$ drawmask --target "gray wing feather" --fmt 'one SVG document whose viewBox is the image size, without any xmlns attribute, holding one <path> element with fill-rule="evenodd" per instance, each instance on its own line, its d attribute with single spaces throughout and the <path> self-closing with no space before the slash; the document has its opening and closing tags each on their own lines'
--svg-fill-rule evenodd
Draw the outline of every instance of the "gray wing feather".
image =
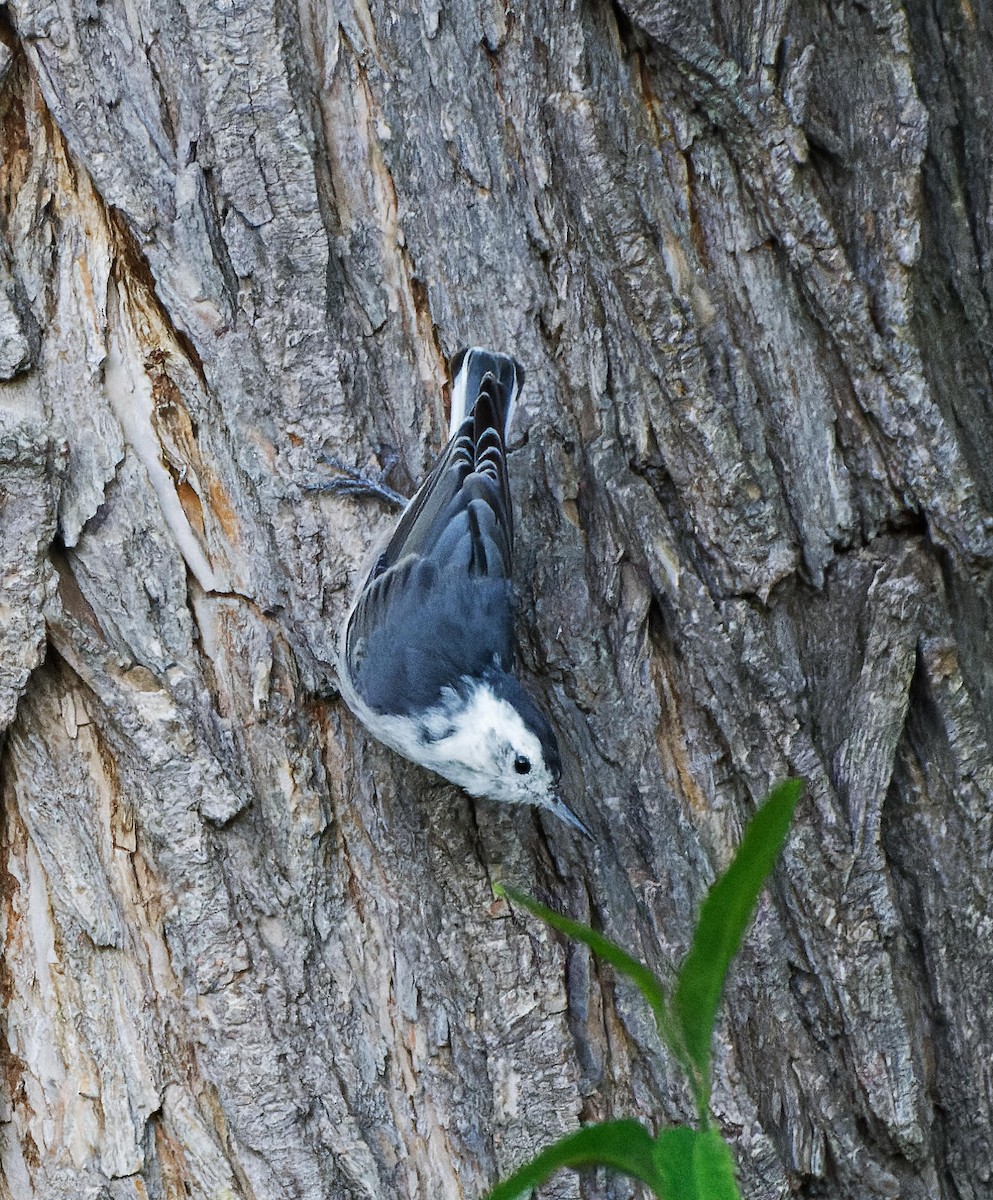
<svg viewBox="0 0 993 1200">
<path fill-rule="evenodd" d="M 358 693 L 372 709 L 385 713 L 407 712 L 437 703 L 445 687 L 457 688 L 463 676 L 478 677 L 495 666 L 507 672 L 513 668 L 512 518 L 504 448 L 504 423 L 509 402 L 491 375 L 485 376 L 473 408 L 406 509 L 388 545 L 371 572 L 347 627 L 346 646 L 349 674 Z"/>
<path fill-rule="evenodd" d="M 394 533 L 373 570 L 373 576 L 386 569 L 405 555 L 423 553 L 427 548 L 426 541 L 437 534 L 440 516 L 455 501 L 473 462 L 473 445 L 464 429 L 451 441 L 440 459 L 406 508 Z"/>
<path fill-rule="evenodd" d="M 496 665 L 508 671 L 513 663 L 512 593 L 509 580 L 460 575 L 455 582 L 443 580 L 430 560 L 405 560 L 380 577 L 361 602 L 350 627 L 349 658 L 353 685 L 372 710 L 383 713 L 406 713 L 425 709 L 439 702 L 444 688 L 457 688 L 463 676 L 479 677 Z"/>
</svg>

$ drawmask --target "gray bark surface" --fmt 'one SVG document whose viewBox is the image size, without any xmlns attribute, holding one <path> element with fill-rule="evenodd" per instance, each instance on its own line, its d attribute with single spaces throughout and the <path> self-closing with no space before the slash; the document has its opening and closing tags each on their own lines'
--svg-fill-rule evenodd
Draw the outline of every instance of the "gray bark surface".
<svg viewBox="0 0 993 1200">
<path fill-rule="evenodd" d="M 1 1200 L 297 1200 L 474 1197 L 527 1156 L 585 1120 L 632 1114 L 654 1124 L 690 1118 L 691 1102 L 638 997 L 604 965 L 492 898 L 500 878 L 596 925 L 671 979 L 700 901 L 763 793 L 789 773 L 810 781 L 788 848 L 730 980 L 718 1046 L 714 1112 L 734 1148 L 745 1196 L 975 1200 L 992 1195 L 993 403 L 993 9 L 981 3 L 625 0 L 532 4 L 285 0 L 9 0 L 0 21 L 0 792 L 2 796 L 0 1178 Z M 552 819 L 470 800 L 371 742 L 336 697 L 336 634 L 367 554 L 392 519 L 373 502 L 315 490 L 338 460 L 412 489 L 444 442 L 446 357 L 466 342 L 514 352 L 529 372 L 512 455 L 523 671 L 551 714 L 565 754 L 567 800 L 598 838 L 588 846 Z M 629 1181 L 562 1174 L 544 1198 L 640 1196 Z"/>
</svg>

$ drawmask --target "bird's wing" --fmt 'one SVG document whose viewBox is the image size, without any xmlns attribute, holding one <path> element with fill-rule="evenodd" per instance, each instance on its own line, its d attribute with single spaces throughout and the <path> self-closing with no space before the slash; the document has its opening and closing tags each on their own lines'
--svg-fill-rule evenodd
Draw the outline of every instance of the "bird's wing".
<svg viewBox="0 0 993 1200">
<path fill-rule="evenodd" d="M 492 378 L 485 378 L 473 408 L 453 436 L 440 459 L 407 506 L 386 548 L 373 567 L 369 581 L 406 556 L 430 554 L 435 543 L 444 536 L 451 523 L 475 498 L 491 510 L 493 521 L 487 524 L 496 534 L 506 576 L 511 574 L 512 532 L 512 514 L 504 444 L 507 401 Z"/>
<path fill-rule="evenodd" d="M 361 597 L 349 627 L 347 648 L 349 672 L 357 694 L 376 712 L 399 714 L 417 713 L 440 703 L 446 688 L 457 689 L 463 677 L 478 678 L 495 665 L 506 671 L 513 665 L 513 597 L 510 581 L 503 577 L 491 579 L 462 572 L 453 579 L 442 578 L 431 558 L 405 558 L 378 577 Z"/>
<path fill-rule="evenodd" d="M 477 677 L 495 665 L 509 671 L 513 665 L 512 519 L 503 434 L 507 398 L 491 374 L 481 381 L 479 396 L 441 458 L 406 509 L 388 545 L 371 572 L 349 622 L 346 638 L 347 667 L 360 697 L 377 712 L 405 712 L 437 704 L 444 687 L 456 687 L 463 676 Z"/>
</svg>

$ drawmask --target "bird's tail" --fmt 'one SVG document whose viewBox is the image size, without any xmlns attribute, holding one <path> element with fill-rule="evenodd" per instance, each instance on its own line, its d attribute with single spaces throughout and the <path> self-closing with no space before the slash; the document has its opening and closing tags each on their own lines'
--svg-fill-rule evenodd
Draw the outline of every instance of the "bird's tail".
<svg viewBox="0 0 993 1200">
<path fill-rule="evenodd" d="M 506 436 L 515 403 L 524 383 L 524 369 L 513 357 L 478 347 L 460 349 L 450 363 L 453 380 L 451 406 L 450 437 L 454 435 L 473 408 L 481 392 L 484 377 L 491 373 L 497 384 L 498 400 L 503 408 L 500 434 Z"/>
</svg>

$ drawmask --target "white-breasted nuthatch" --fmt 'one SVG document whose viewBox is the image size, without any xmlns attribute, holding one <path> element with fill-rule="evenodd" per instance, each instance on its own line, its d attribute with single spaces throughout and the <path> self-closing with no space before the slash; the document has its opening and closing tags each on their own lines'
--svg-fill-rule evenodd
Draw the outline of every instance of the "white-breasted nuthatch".
<svg viewBox="0 0 993 1200">
<path fill-rule="evenodd" d="M 452 361 L 453 387 L 449 445 L 406 507 L 389 541 L 366 578 L 344 627 L 341 692 L 352 711 L 375 737 L 405 757 L 433 771 L 477 797 L 541 806 L 590 837 L 589 832 L 555 792 L 562 772 L 558 745 L 548 720 L 520 684 L 514 670 L 514 595 L 511 578 L 513 532 L 505 441 L 512 410 L 525 378 L 522 367 L 512 357 L 476 347 L 459 352 Z"/>
</svg>

